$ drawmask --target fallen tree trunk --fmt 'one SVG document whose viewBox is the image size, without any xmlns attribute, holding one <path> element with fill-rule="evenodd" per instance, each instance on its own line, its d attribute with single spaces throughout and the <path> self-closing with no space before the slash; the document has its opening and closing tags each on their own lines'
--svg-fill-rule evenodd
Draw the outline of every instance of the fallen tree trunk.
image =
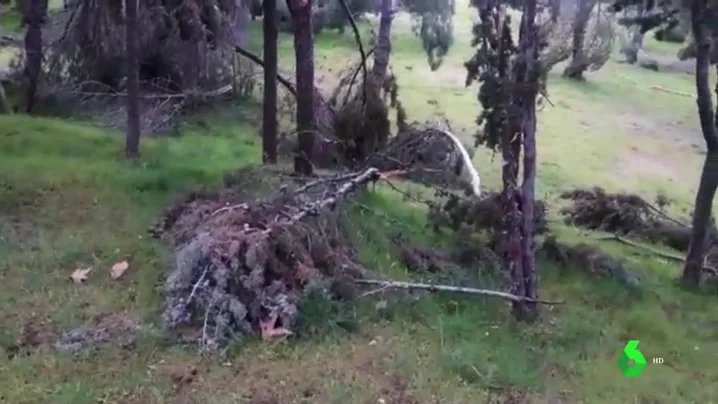
<svg viewBox="0 0 718 404">
<path fill-rule="evenodd" d="M 155 235 L 168 234 L 176 247 L 176 263 L 166 282 L 166 304 L 163 316 L 167 331 L 173 334 L 187 328 L 198 330 L 193 340 L 203 349 L 213 350 L 224 345 L 232 338 L 240 334 L 259 333 L 265 337 L 284 335 L 294 327 L 300 298 L 306 288 L 321 285 L 321 290 L 329 290 L 331 284 L 341 277 L 356 278 L 365 275 L 344 245 L 335 216 L 331 212 L 348 195 L 380 177 L 379 170 L 371 168 L 359 172 L 326 178 L 294 189 L 281 191 L 272 198 L 254 199 L 237 194 L 238 190 L 228 189 L 224 195 L 194 195 L 169 209 Z M 247 180 L 263 176 L 260 171 L 247 174 Z"/>
</svg>

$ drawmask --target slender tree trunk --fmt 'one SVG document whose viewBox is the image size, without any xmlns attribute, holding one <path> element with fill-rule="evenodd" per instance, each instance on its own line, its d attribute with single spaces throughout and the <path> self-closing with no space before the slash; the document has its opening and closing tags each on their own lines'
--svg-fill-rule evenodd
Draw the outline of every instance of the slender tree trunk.
<svg viewBox="0 0 718 404">
<path fill-rule="evenodd" d="M 523 116 L 523 179 L 521 193 L 521 246 L 523 270 L 524 296 L 533 299 L 538 299 L 538 279 L 535 260 L 535 211 L 536 147 L 536 133 L 537 127 L 536 104 L 539 86 L 540 67 L 538 63 L 539 52 L 538 43 L 538 29 L 536 25 L 536 0 L 524 0 L 524 9 L 520 34 L 520 48 L 525 66 L 522 76 L 517 78 L 531 90 L 524 93 L 520 100 Z M 532 321 L 538 317 L 538 305 L 534 303 L 522 302 L 517 314 L 520 319 Z"/>
<path fill-rule="evenodd" d="M 9 107 L 5 93 L 3 84 L 0 81 L 0 115 L 4 114 L 8 114 L 10 111 Z"/>
<path fill-rule="evenodd" d="M 372 69 L 372 78 L 378 87 L 382 86 L 386 77 L 391 50 L 391 32 L 393 16 L 393 12 L 392 8 L 393 4 L 392 0 L 382 0 L 381 5 L 381 14 L 376 48 L 374 56 L 374 63 Z"/>
<path fill-rule="evenodd" d="M 263 140 L 263 159 L 264 163 L 277 164 L 277 139 L 278 135 L 277 112 L 277 75 L 278 71 L 277 38 L 278 34 L 276 16 L 276 0 L 264 0 L 263 5 L 263 11 L 264 17 L 263 21 L 264 53 L 264 84 L 262 140 Z"/>
<path fill-rule="evenodd" d="M 561 1 L 563 0 L 550 0 L 550 20 L 555 23 L 557 22 L 561 12 Z"/>
<path fill-rule="evenodd" d="M 584 72 L 588 66 L 588 62 L 585 54 L 584 43 L 587 25 L 591 15 L 591 12 L 595 4 L 595 0 L 578 0 L 576 15 L 573 26 L 572 47 L 572 59 L 570 63 L 563 72 L 563 76 L 582 80 Z"/>
<path fill-rule="evenodd" d="M 707 152 L 695 201 L 695 210 L 693 214 L 691 240 L 681 280 L 682 285 L 686 287 L 696 287 L 700 282 L 702 270 L 707 250 L 708 229 L 711 223 L 711 213 L 713 200 L 718 186 L 718 137 L 716 126 L 718 115 L 718 109 L 714 113 L 709 81 L 710 55 L 710 42 L 704 25 L 706 5 L 706 0 L 692 0 L 691 14 L 693 33 L 696 44 L 696 75 L 697 105 L 701 128 L 707 147 Z"/>
<path fill-rule="evenodd" d="M 137 12 L 138 0 L 125 0 L 126 14 L 126 33 L 127 83 L 127 129 L 125 151 L 127 158 L 139 158 L 140 126 L 140 109 L 139 102 L 140 90 L 139 86 L 138 33 L 138 21 Z"/>
<path fill-rule="evenodd" d="M 314 114 L 314 66 L 313 43 L 312 14 L 312 0 L 286 0 L 292 2 L 291 6 L 294 35 L 294 43 L 296 63 L 297 103 L 297 117 L 298 149 L 294 164 L 294 170 L 298 174 L 307 176 L 313 174 L 312 154 L 316 124 Z"/>
<path fill-rule="evenodd" d="M 41 72 L 42 72 L 43 48 L 42 27 L 45 22 L 47 16 L 48 0 L 31 0 L 22 6 L 24 11 L 23 22 L 23 26 L 27 27 L 24 40 L 26 59 L 24 74 L 27 85 L 25 95 L 25 112 L 32 113 L 35 105 Z"/>
</svg>

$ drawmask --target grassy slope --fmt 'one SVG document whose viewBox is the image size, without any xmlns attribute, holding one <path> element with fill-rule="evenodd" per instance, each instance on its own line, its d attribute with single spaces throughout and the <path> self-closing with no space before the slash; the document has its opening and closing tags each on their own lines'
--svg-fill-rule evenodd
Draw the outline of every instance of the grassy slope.
<svg viewBox="0 0 718 404">
<path fill-rule="evenodd" d="M 561 275 L 549 265 L 542 265 L 542 296 L 567 300 L 570 304 L 545 311 L 541 323 L 529 328 L 513 325 L 501 303 L 458 297 L 426 297 L 414 306 L 396 308 L 391 321 L 379 319 L 372 310 L 359 310 L 360 331 L 352 335 L 333 334 L 325 338 L 273 344 L 246 342 L 225 360 L 199 359 L 191 350 L 165 348 L 150 334 L 132 351 L 113 347 L 73 357 L 48 351 L 8 361 L 0 355 L 0 401 L 76 403 L 117 402 L 206 402 L 219 403 L 264 402 L 374 402 L 382 395 L 388 402 L 405 403 L 410 393 L 421 402 L 483 402 L 490 392 L 512 388 L 529 391 L 537 403 L 560 396 L 567 402 L 605 403 L 628 402 L 718 402 L 715 389 L 718 324 L 715 297 L 687 295 L 670 285 L 679 268 L 608 243 L 605 248 L 624 255 L 645 278 L 643 294 L 633 295 L 613 284 L 589 280 L 579 275 Z M 122 137 L 70 122 L 12 116 L 0 118 L 0 350 L 10 345 L 30 319 L 49 332 L 57 332 L 99 313 L 125 311 L 155 323 L 160 304 L 158 293 L 167 256 L 162 246 L 145 238 L 145 229 L 173 196 L 201 184 L 218 185 L 223 172 L 257 161 L 256 129 L 237 122 L 219 122 L 210 127 L 187 126 L 181 138 L 144 140 L 142 163 L 133 166 L 121 158 Z M 651 198 L 661 189 L 686 207 L 695 188 L 700 158 L 692 144 L 700 144 L 691 99 L 651 89 L 654 85 L 691 93 L 691 78 L 639 70 L 610 62 L 606 68 L 581 85 L 554 77 L 551 87 L 552 106 L 540 113 L 540 193 L 552 198 L 561 188 L 573 185 L 595 185 L 636 190 Z M 461 35 L 441 71 L 429 72 L 415 38 L 402 36 L 395 39 L 393 65 L 401 79 L 402 98 L 413 117 L 422 118 L 444 110 L 459 132 L 470 133 L 476 113 L 475 89 L 463 89 L 460 63 L 469 55 L 468 39 Z M 357 211 L 357 237 L 368 265 L 402 274 L 388 248 L 388 224 L 370 213 Z M 412 228 L 419 241 L 438 243 L 422 229 L 422 212 L 401 204 L 393 193 L 381 189 L 363 196 L 364 203 Z M 614 362 L 627 339 L 639 339 L 646 358 L 664 357 L 666 365 L 650 365 L 638 379 L 622 379 Z M 327 70 L 332 60 L 353 55 L 351 37 L 328 34 L 318 40 L 318 64 Z M 198 366 L 198 381 L 182 389 L 172 389 L 171 375 L 189 364 Z M 475 160 L 488 185 L 497 184 L 497 162 L 489 163 L 490 152 L 480 151 Z M 125 280 L 114 282 L 105 274 L 110 264 L 128 258 L 133 265 Z M 80 287 L 66 281 L 72 268 L 93 266 L 91 282 Z M 566 238 L 590 239 L 590 235 L 556 224 L 555 231 Z M 291 41 L 282 38 L 283 63 L 291 58 Z M 653 155 L 671 169 L 663 172 L 651 165 Z M 461 33 L 469 25 L 466 17 L 456 25 Z M 436 108 L 426 101 L 438 99 Z"/>
</svg>

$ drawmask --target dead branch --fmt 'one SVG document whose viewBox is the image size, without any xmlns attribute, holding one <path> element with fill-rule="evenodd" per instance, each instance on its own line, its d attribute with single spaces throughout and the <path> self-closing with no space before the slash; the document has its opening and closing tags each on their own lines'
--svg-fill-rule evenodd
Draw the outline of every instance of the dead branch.
<svg viewBox="0 0 718 404">
<path fill-rule="evenodd" d="M 693 94 L 687 93 L 674 90 L 668 89 L 664 87 L 656 85 L 649 87 L 653 90 L 663 92 L 688 98 L 695 98 L 697 97 Z"/>
<path fill-rule="evenodd" d="M 679 255 L 661 251 L 638 243 L 616 234 L 614 234 L 607 236 L 599 237 L 598 240 L 607 240 L 616 241 L 629 246 L 643 250 L 660 257 L 666 259 L 676 262 L 685 263 L 685 257 Z M 704 264 L 703 270 L 718 276 L 718 269 Z"/>
<path fill-rule="evenodd" d="M 245 57 L 264 68 L 265 62 L 258 56 L 239 46 L 234 45 L 234 51 Z M 293 85 L 293 84 L 279 74 L 277 74 L 277 81 L 283 85 L 292 95 L 296 96 L 296 90 Z"/>
<path fill-rule="evenodd" d="M 329 207 L 333 208 L 340 198 L 360 187 L 360 186 L 379 179 L 381 174 L 376 168 L 369 168 L 363 172 L 340 186 L 333 195 L 308 205 L 303 209 L 281 221 L 277 221 L 277 225 L 292 225 L 306 217 L 315 213 L 319 210 Z M 269 227 L 265 232 L 269 232 L 273 228 Z"/>
<path fill-rule="evenodd" d="M 367 56 L 364 50 L 362 40 L 357 26 L 353 16 L 345 0 L 338 0 L 344 10 L 346 14 L 353 31 L 361 57 L 361 64 L 364 78 L 363 85 L 363 99 L 362 106 L 366 105 L 366 98 L 368 75 L 368 71 L 366 65 Z"/>
<path fill-rule="evenodd" d="M 562 301 L 547 301 L 527 298 L 515 295 L 509 293 L 491 290 L 444 285 L 428 284 L 394 281 L 385 281 L 366 279 L 354 279 L 354 282 L 359 284 L 378 285 L 387 288 L 414 289 L 426 290 L 433 292 L 437 292 L 441 291 L 446 292 L 460 293 L 487 296 L 492 297 L 496 297 L 516 302 L 528 302 L 542 304 L 553 305 L 566 304 Z"/>
</svg>

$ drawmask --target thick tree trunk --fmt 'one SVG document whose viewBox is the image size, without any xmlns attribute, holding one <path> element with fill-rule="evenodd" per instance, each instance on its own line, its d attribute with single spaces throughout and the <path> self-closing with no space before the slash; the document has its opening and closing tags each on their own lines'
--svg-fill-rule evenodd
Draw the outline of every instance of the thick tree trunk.
<svg viewBox="0 0 718 404">
<path fill-rule="evenodd" d="M 128 158 L 139 158 L 140 124 L 140 112 L 139 99 L 140 95 L 139 80 L 138 39 L 138 21 L 137 12 L 138 0 L 125 0 L 126 16 L 126 36 L 127 90 L 127 127 L 125 153 Z"/>
<path fill-rule="evenodd" d="M 263 11 L 264 17 L 263 21 L 264 55 L 264 87 L 263 110 L 262 142 L 263 148 L 263 161 L 272 164 L 277 164 L 277 140 L 278 136 L 277 111 L 277 77 L 278 71 L 277 38 L 278 34 L 276 16 L 276 0 L 264 0 L 263 5 Z"/>
<path fill-rule="evenodd" d="M 591 15 L 592 10 L 595 4 L 595 0 L 578 0 L 576 15 L 573 26 L 572 47 L 572 59 L 570 63 L 563 72 L 563 76 L 582 80 L 584 71 L 585 71 L 589 64 L 585 54 L 584 43 L 587 25 Z"/>
<path fill-rule="evenodd" d="M 25 112 L 32 113 L 35 105 L 41 72 L 42 72 L 43 48 L 42 27 L 46 19 L 48 7 L 48 0 L 31 0 L 22 6 L 24 7 L 23 26 L 27 27 L 24 40 L 26 62 L 25 63 L 24 75 L 26 80 L 25 105 Z"/>
<path fill-rule="evenodd" d="M 313 174 L 312 157 L 312 152 L 314 144 L 314 133 L 316 129 L 316 124 L 314 116 L 314 64 L 312 18 L 312 0 L 286 0 L 292 2 L 291 6 L 294 31 L 294 44 L 296 63 L 297 107 L 298 150 L 294 163 L 294 170 L 298 174 L 307 176 Z"/>
<path fill-rule="evenodd" d="M 710 54 L 710 41 L 703 23 L 706 7 L 706 0 L 692 0 L 691 14 L 693 33 L 696 44 L 696 75 L 697 105 L 701 128 L 707 147 L 707 153 L 695 202 L 695 210 L 693 215 L 691 240 L 681 280 L 682 285 L 686 287 L 696 287 L 700 282 L 703 265 L 707 250 L 707 241 L 713 200 L 718 186 L 718 137 L 716 126 L 718 115 L 718 110 L 714 112 L 709 82 Z"/>
</svg>

